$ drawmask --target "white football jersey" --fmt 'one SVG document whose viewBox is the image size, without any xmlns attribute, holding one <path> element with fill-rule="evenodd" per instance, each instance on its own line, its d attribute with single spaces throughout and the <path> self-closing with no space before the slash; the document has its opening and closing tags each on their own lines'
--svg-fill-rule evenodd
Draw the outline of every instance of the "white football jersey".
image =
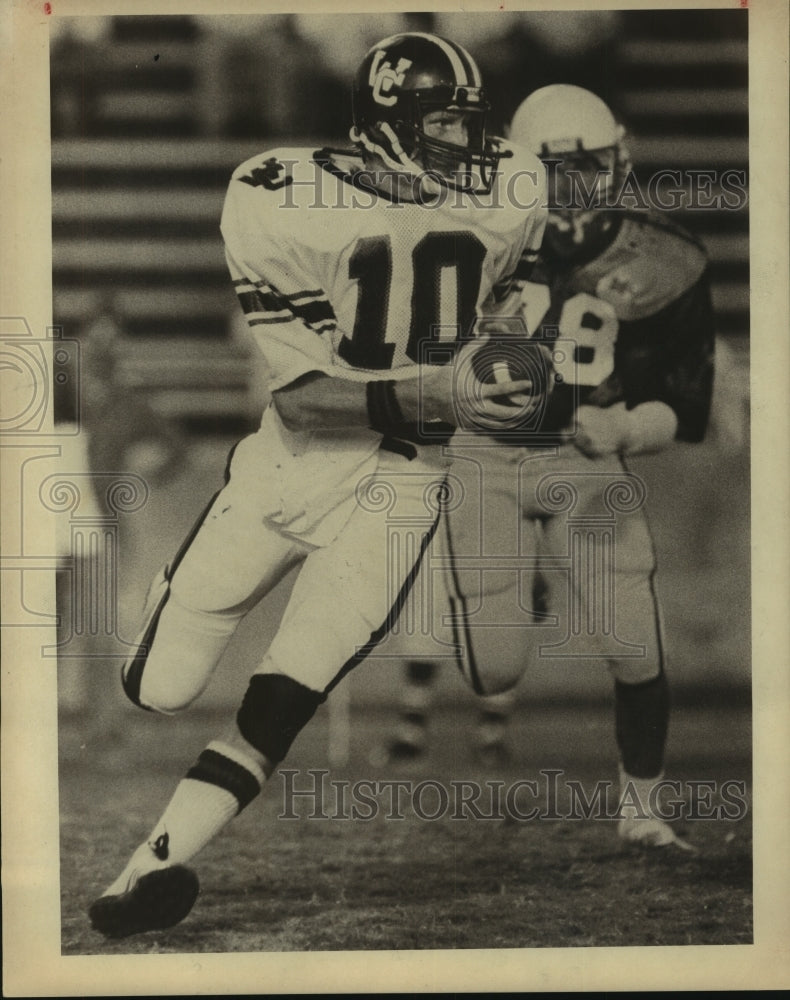
<svg viewBox="0 0 790 1000">
<path fill-rule="evenodd" d="M 435 203 L 397 202 L 365 185 L 359 162 L 346 164 L 306 149 L 279 149 L 250 159 L 232 175 L 221 225 L 230 269 L 243 308 L 273 374 L 272 391 L 310 370 L 357 380 L 414 377 L 421 342 L 465 336 L 494 287 L 514 272 L 520 256 L 538 251 L 545 222 L 544 167 L 529 153 L 509 146 L 515 155 L 500 162 L 501 175 L 489 196 L 443 191 Z"/>
<path fill-rule="evenodd" d="M 537 256 L 546 219 L 545 168 L 530 152 L 503 143 L 512 155 L 500 160 L 500 173 L 489 195 L 442 190 L 434 200 L 400 201 L 375 189 L 355 155 L 288 147 L 264 153 L 245 162 L 232 175 L 221 223 L 229 268 L 243 309 L 272 377 L 268 389 L 273 392 L 312 371 L 361 382 L 418 377 L 420 363 L 447 359 L 446 345 L 474 335 L 474 321 L 507 284 L 522 257 Z M 259 434 L 266 439 L 267 468 L 277 467 L 290 503 L 274 520 L 294 532 L 310 534 L 338 495 L 353 496 L 354 484 L 370 467 L 381 437 L 365 427 L 352 434 L 286 432 L 273 407 L 268 407 Z"/>
</svg>

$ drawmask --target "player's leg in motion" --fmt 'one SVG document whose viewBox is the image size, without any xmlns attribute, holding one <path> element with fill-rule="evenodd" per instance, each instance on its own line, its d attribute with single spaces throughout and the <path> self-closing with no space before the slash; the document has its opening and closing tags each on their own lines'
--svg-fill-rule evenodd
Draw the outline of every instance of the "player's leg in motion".
<svg viewBox="0 0 790 1000">
<path fill-rule="evenodd" d="M 219 494 L 171 564 L 159 572 L 151 585 L 146 606 L 144 627 L 138 638 L 136 650 L 122 667 L 122 684 L 129 699 L 141 708 L 172 715 L 188 707 L 202 693 L 243 616 L 305 555 L 305 548 L 263 527 L 254 509 L 241 503 L 228 487 Z"/>
<path fill-rule="evenodd" d="M 534 559 L 539 539 L 539 525 L 523 517 L 519 500 L 519 479 L 524 450 L 491 441 L 488 446 L 456 447 L 452 474 L 463 482 L 465 502 L 453 507 L 442 525 L 446 551 L 454 567 L 447 577 L 452 607 L 463 616 L 455 628 L 463 646 L 463 672 L 480 698 L 474 736 L 474 753 L 481 762 L 492 767 L 509 761 L 508 725 L 516 703 L 515 688 L 530 661 L 523 633 L 537 623 L 531 602 L 541 609 L 543 581 L 537 572 Z"/>
<path fill-rule="evenodd" d="M 481 763 L 494 766 L 508 763 L 512 756 L 508 735 L 510 731 L 510 722 L 516 709 L 516 691 L 515 686 L 497 694 L 481 697 L 478 712 L 475 747 L 475 752 Z M 525 600 L 535 628 L 523 628 L 519 630 L 519 643 L 523 638 L 523 649 L 518 655 L 522 673 L 526 673 L 536 654 L 535 636 L 539 634 L 540 619 L 547 614 L 548 585 L 546 579 L 537 569 L 531 567 L 520 574 L 522 584 L 527 586 L 523 596 L 519 595 L 518 600 Z M 530 552 L 537 552 L 542 531 L 540 522 L 527 520 L 523 526 L 529 537 L 535 540 Z M 514 599 L 518 583 L 514 577 L 512 584 Z M 498 656 L 494 647 L 489 651 L 488 656 Z M 501 594 L 493 599 L 502 601 Z M 496 645 L 496 631 L 492 640 Z"/>
<path fill-rule="evenodd" d="M 123 667 L 124 690 L 134 702 L 146 709 L 171 714 L 185 708 L 202 693 L 242 617 L 306 554 L 308 549 L 263 525 L 256 509 L 244 500 L 231 481 L 212 504 L 171 565 L 155 582 L 149 600 L 149 617 L 136 652 Z M 91 908 L 91 923 L 109 938 L 171 926 L 187 915 L 199 890 L 194 874 L 178 864 L 194 854 L 257 794 L 265 773 L 259 753 L 222 739 L 211 742 L 178 787 L 159 824 L 134 854 L 123 871 Z M 167 873 L 156 879 L 149 877 L 154 870 L 168 868 Z"/>
<path fill-rule="evenodd" d="M 623 655 L 611 654 L 611 635 L 591 636 L 591 654 L 603 657 L 614 679 L 615 731 L 620 761 L 619 768 L 621 817 L 617 832 L 624 841 L 652 848 L 673 844 L 691 850 L 651 808 L 654 787 L 662 780 L 670 710 L 669 688 L 665 670 L 660 612 L 654 583 L 655 555 L 645 513 L 641 508 L 616 514 L 613 548 L 597 545 L 594 557 L 594 573 L 592 579 L 586 566 L 581 579 L 569 578 L 569 603 L 576 602 L 587 622 L 600 621 L 602 600 L 607 593 L 611 594 L 614 636 L 622 646 Z M 580 521 L 599 512 L 602 489 L 601 478 L 589 476 L 589 490 L 582 480 L 574 516 Z M 545 522 L 545 551 L 557 554 L 568 550 L 568 531 L 566 519 L 556 516 Z M 606 460 L 595 462 L 595 472 L 607 472 Z M 614 477 L 622 471 L 615 459 L 609 469 Z"/>
<path fill-rule="evenodd" d="M 615 731 L 620 761 L 621 818 L 618 828 L 619 835 L 626 842 L 648 847 L 676 846 L 686 850 L 692 850 L 656 812 L 654 790 L 664 776 L 664 761 L 670 714 L 670 695 L 665 666 L 660 610 L 654 584 L 655 565 L 652 545 L 644 515 L 626 515 L 622 528 L 618 520 L 617 562 L 615 592 L 615 618 L 618 635 L 645 646 L 645 659 L 613 659 L 609 665 L 614 681 Z"/>
<path fill-rule="evenodd" d="M 493 442 L 487 447 L 464 448 L 456 444 L 452 450 L 456 458 L 450 477 L 463 500 L 453 505 L 440 526 L 437 539 L 442 556 L 453 561 L 445 569 L 446 592 L 432 613 L 434 627 L 446 643 L 461 641 L 464 648 L 462 672 L 479 696 L 476 723 L 471 740 L 472 753 L 484 764 L 496 767 L 510 758 L 507 742 L 509 720 L 515 705 L 514 687 L 526 664 L 516 634 L 519 620 L 519 584 L 531 585 L 531 569 L 502 569 L 498 555 L 510 561 L 523 548 L 534 550 L 533 526 L 524 525 L 518 508 L 517 489 L 519 451 Z M 395 708 L 396 726 L 386 749 L 390 760 L 412 760 L 425 754 L 429 747 L 430 723 L 439 669 L 452 669 L 448 660 L 407 659 L 398 682 Z M 446 614 L 469 615 L 465 623 L 456 621 L 450 636 L 444 621 Z M 525 527 L 530 537 L 519 543 L 519 534 Z M 497 622 L 506 622 L 504 630 L 497 627 Z"/>
<path fill-rule="evenodd" d="M 475 752 L 480 762 L 492 766 L 507 764 L 512 757 L 509 735 L 511 728 L 511 720 L 517 707 L 516 684 L 494 695 L 480 697 L 475 738 Z M 508 620 L 515 621 L 512 610 L 517 605 L 531 616 L 530 626 L 523 625 L 518 631 L 519 652 L 509 657 L 511 663 L 517 662 L 516 673 L 525 674 L 537 654 L 536 638 L 539 634 L 540 621 L 547 613 L 548 585 L 546 579 L 535 566 L 519 573 L 518 581 L 513 575 L 511 586 L 511 598 L 506 600 Z M 540 522 L 526 520 L 523 526 L 527 537 L 534 539 L 529 553 L 537 553 L 542 531 Z M 502 656 L 502 651 L 497 649 L 497 630 L 492 630 L 488 657 Z M 490 605 L 494 602 L 503 603 L 504 594 L 486 596 Z M 499 613 L 490 608 L 490 613 L 495 615 Z M 519 594 L 519 584 L 525 589 Z"/>
<path fill-rule="evenodd" d="M 402 568 L 397 587 L 389 587 L 390 569 L 386 560 L 386 517 L 358 508 L 334 543 L 307 553 L 279 629 L 258 670 L 252 677 L 231 731 L 208 745 L 182 780 L 149 837 L 136 850 L 123 872 L 89 910 L 93 926 L 107 936 L 116 937 L 171 926 L 186 917 L 198 894 L 198 877 L 184 865 L 254 798 L 332 688 L 388 634 L 413 583 L 436 525 L 422 535 L 415 560 Z M 411 488 L 421 503 L 424 490 L 423 480 Z M 287 544 L 273 530 L 274 548 Z"/>
</svg>

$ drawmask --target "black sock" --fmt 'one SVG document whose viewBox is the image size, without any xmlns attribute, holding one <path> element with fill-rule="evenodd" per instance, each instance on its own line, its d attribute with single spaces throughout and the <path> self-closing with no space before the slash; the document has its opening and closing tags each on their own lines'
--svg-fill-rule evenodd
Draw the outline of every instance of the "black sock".
<svg viewBox="0 0 790 1000">
<path fill-rule="evenodd" d="M 663 671 L 651 681 L 633 685 L 615 681 L 615 718 L 617 743 L 624 769 L 631 776 L 642 778 L 656 777 L 662 772 L 664 761 L 664 751 L 667 734 L 670 708 L 669 690 L 666 675 Z"/>
</svg>

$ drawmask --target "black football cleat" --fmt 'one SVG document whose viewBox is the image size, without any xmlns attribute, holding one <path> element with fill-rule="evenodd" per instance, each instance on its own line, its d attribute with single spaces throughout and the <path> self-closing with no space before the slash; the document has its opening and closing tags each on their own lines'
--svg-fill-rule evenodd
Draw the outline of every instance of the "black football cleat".
<svg viewBox="0 0 790 1000">
<path fill-rule="evenodd" d="M 140 877 L 132 888 L 121 894 L 102 896 L 93 903 L 89 910 L 90 921 L 93 928 L 108 938 L 117 939 L 149 931 L 167 929 L 179 923 L 190 913 L 199 893 L 199 881 L 197 875 L 190 869 L 180 864 L 153 871 Z"/>
</svg>

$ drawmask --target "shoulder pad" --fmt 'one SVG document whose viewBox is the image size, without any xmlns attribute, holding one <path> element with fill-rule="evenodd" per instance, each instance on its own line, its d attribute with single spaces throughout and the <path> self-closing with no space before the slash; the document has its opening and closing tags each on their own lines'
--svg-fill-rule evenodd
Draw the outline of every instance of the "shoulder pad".
<svg viewBox="0 0 790 1000">
<path fill-rule="evenodd" d="M 683 295 L 699 280 L 707 264 L 707 257 L 702 245 L 683 229 L 662 216 L 652 213 L 626 213 L 615 240 L 598 258 L 582 268 L 584 286 L 589 285 L 596 296 L 611 303 L 621 320 L 636 320 L 655 314 Z"/>
<path fill-rule="evenodd" d="M 544 181 L 546 177 L 546 168 L 537 156 L 524 147 L 503 139 L 496 138 L 492 140 L 499 150 L 512 154 L 500 160 L 500 167 L 505 177 L 518 173 L 535 173 L 540 181 Z"/>
<path fill-rule="evenodd" d="M 242 163 L 233 173 L 226 200 L 229 218 L 234 218 L 236 226 L 253 226 L 272 237 L 294 243 L 329 240 L 332 245 L 343 245 L 351 226 L 349 213 L 344 211 L 342 224 L 337 212 L 327 210 L 332 206 L 346 207 L 346 197 L 340 189 L 344 187 L 344 172 L 324 170 L 320 165 L 321 151 L 313 147 L 281 147 L 264 152 Z M 310 225 L 302 224 L 308 218 L 314 219 Z"/>
</svg>

